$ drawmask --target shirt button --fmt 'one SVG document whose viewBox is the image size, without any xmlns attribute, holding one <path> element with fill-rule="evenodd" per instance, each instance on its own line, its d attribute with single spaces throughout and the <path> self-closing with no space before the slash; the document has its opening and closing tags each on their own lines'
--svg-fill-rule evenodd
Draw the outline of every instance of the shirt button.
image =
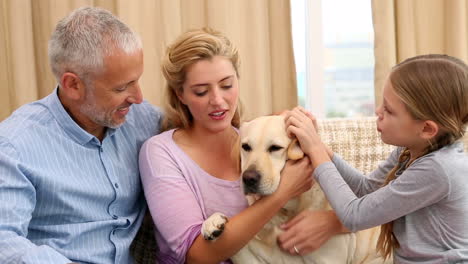
<svg viewBox="0 0 468 264">
<path fill-rule="evenodd" d="M 118 183 L 115 183 L 114 185 L 117 190 L 119 187 Z"/>
</svg>

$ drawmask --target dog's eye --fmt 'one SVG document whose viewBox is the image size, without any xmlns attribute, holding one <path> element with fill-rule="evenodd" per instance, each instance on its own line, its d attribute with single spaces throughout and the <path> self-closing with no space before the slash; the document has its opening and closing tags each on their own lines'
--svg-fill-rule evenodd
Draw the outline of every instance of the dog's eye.
<svg viewBox="0 0 468 264">
<path fill-rule="evenodd" d="M 269 152 L 273 152 L 283 149 L 283 147 L 277 145 L 273 145 L 269 147 L 268 150 Z"/>
<path fill-rule="evenodd" d="M 251 151 L 251 146 L 250 148 L 249 144 L 245 143 L 242 144 L 242 149 L 248 152 Z"/>
</svg>

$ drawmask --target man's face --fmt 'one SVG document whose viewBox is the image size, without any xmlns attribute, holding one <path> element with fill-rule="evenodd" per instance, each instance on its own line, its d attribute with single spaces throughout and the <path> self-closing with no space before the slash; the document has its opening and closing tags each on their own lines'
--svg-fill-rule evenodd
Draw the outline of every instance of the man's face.
<svg viewBox="0 0 468 264">
<path fill-rule="evenodd" d="M 143 72 L 143 54 L 140 49 L 139 51 L 129 54 L 124 53 L 123 51 L 117 52 L 113 55 L 104 58 L 104 71 L 92 80 L 90 85 L 86 88 L 84 101 L 80 108 L 81 112 L 88 120 L 91 126 L 116 128 L 122 125 L 125 121 L 131 105 L 135 103 L 138 104 L 142 102 L 142 96 L 138 81 Z"/>
</svg>

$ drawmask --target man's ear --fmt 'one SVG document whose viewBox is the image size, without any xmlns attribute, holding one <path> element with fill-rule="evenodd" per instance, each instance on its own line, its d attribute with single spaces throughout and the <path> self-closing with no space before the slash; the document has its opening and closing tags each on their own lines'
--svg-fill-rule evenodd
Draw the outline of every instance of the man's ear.
<svg viewBox="0 0 468 264">
<path fill-rule="evenodd" d="M 300 159 L 304 157 L 304 153 L 300 147 L 299 143 L 297 139 L 293 139 L 288 147 L 287 151 L 288 159 L 295 160 L 296 160 Z"/>
<path fill-rule="evenodd" d="M 82 80 L 75 74 L 70 72 L 67 72 L 62 75 L 61 80 L 61 92 L 65 94 L 69 98 L 73 100 L 78 100 L 85 97 L 85 89 L 86 88 Z"/>
<path fill-rule="evenodd" d="M 440 130 L 438 124 L 435 122 L 430 120 L 426 120 L 423 124 L 424 125 L 422 131 L 420 135 L 423 139 L 431 140 L 433 138 L 437 136 Z"/>
</svg>

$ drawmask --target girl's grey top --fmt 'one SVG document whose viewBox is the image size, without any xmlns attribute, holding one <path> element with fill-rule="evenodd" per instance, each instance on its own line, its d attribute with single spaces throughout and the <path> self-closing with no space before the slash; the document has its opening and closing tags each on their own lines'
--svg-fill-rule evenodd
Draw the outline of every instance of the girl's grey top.
<svg viewBox="0 0 468 264">
<path fill-rule="evenodd" d="M 362 230 L 394 221 L 393 231 L 401 247 L 394 250 L 394 263 L 468 263 L 468 156 L 463 150 L 462 142 L 457 142 L 421 157 L 414 161 L 408 168 L 400 170 L 397 174 L 397 178 L 385 186 L 381 187 L 387 175 L 398 162 L 398 158 L 403 148 L 396 148 L 387 160 L 381 163 L 376 170 L 366 176 L 349 165 L 341 158 L 335 154 L 332 162 L 323 163 L 315 169 L 314 175 L 343 224 L 352 231 Z"/>
</svg>

